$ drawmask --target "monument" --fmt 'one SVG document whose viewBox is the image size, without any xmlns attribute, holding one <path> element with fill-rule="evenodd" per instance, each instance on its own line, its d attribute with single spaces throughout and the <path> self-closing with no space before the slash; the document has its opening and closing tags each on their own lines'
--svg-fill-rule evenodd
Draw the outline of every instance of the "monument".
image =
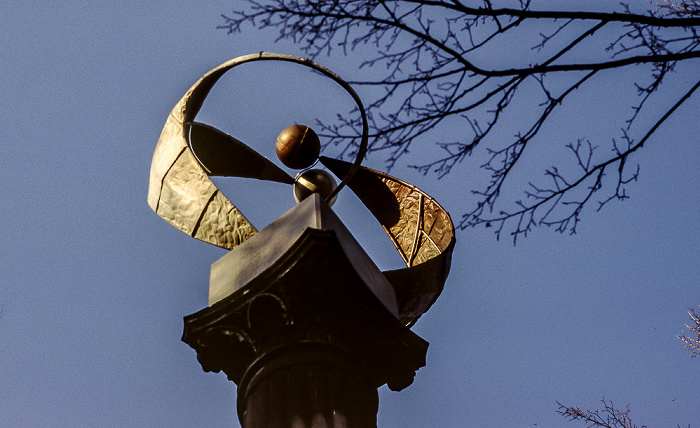
<svg viewBox="0 0 700 428">
<path fill-rule="evenodd" d="M 446 281 L 455 240 L 453 224 L 447 212 L 425 192 L 392 176 L 361 166 L 368 144 L 368 122 L 362 103 L 350 85 L 332 72 L 308 59 L 265 52 L 236 58 L 213 69 L 196 82 L 171 111 L 154 152 L 147 203 L 161 217 L 190 236 L 231 251 L 211 266 L 208 307 L 186 317 L 182 340 L 193 348 L 204 371 L 221 372 L 238 385 L 237 406 L 240 423 L 245 428 L 355 428 L 376 427 L 379 387 L 385 384 L 394 391 L 410 386 L 417 370 L 424 366 L 428 343 L 409 329 L 436 301 Z M 299 171 L 295 178 L 242 142 L 195 119 L 209 91 L 223 74 L 239 65 L 259 61 L 288 61 L 316 70 L 340 84 L 355 100 L 364 125 L 356 157 L 351 163 L 319 155 L 319 138 L 310 128 L 295 124 L 281 132 L 275 146 L 282 165 Z M 217 189 L 209 176 L 231 176 L 273 181 L 292 186 L 298 204 L 260 231 Z M 381 272 L 330 206 L 347 185 L 380 223 L 406 264 L 406 268 Z M 320 163 L 325 169 L 313 167 Z"/>
</svg>

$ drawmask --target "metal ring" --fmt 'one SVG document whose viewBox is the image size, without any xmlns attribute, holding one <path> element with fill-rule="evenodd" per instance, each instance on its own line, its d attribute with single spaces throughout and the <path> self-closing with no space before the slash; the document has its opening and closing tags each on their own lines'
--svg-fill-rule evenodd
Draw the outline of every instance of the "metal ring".
<svg viewBox="0 0 700 428">
<path fill-rule="evenodd" d="M 214 80 L 208 85 L 203 85 L 198 87 L 203 93 L 192 94 L 191 100 L 195 105 L 188 106 L 189 118 L 185 118 L 185 121 L 192 121 L 198 112 L 207 94 L 215 82 L 226 72 L 235 67 L 244 63 L 270 60 L 296 63 L 318 71 L 333 80 L 349 93 L 355 102 L 360 112 L 362 120 L 362 139 L 354 161 L 345 176 L 337 186 L 326 199 L 327 202 L 333 199 L 338 193 L 353 177 L 359 168 L 366 153 L 368 145 L 368 121 L 366 112 L 358 95 L 349 84 L 332 71 L 308 59 L 290 55 L 265 52 L 261 52 L 256 54 L 251 54 L 240 56 L 231 60 L 224 64 L 218 69 L 219 73 L 214 73 L 208 77 Z"/>
</svg>

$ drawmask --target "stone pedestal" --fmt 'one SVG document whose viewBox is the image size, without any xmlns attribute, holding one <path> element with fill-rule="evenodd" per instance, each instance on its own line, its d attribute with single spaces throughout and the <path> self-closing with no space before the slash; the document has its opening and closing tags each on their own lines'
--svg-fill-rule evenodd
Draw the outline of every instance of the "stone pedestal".
<svg viewBox="0 0 700 428">
<path fill-rule="evenodd" d="M 251 366 L 239 385 L 239 415 L 242 426 L 246 428 L 286 428 L 290 427 L 309 428 L 330 428 L 375 427 L 378 404 L 377 391 L 364 367 L 344 350 L 321 343 L 306 343 L 277 349 L 257 361 Z"/>
<path fill-rule="evenodd" d="M 389 283 L 326 204 L 315 194 L 213 265 L 210 289 L 210 307 L 185 317 L 184 341 L 197 351 L 197 358 L 205 371 L 223 372 L 238 385 L 238 415 L 243 428 L 358 428 L 375 427 L 378 404 L 377 388 L 386 383 L 392 390 L 401 390 L 412 383 L 416 371 L 424 365 L 428 344 L 398 320 L 395 295 Z"/>
</svg>

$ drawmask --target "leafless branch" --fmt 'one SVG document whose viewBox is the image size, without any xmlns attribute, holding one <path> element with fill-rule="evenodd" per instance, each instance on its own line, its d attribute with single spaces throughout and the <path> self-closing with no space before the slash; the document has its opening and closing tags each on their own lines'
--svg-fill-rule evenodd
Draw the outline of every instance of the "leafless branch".
<svg viewBox="0 0 700 428">
<path fill-rule="evenodd" d="M 665 9 L 668 13 L 682 18 L 691 17 L 696 17 L 700 16 L 700 0 L 682 0 L 673 2 L 669 0 L 664 0 L 663 3 L 656 3 L 658 7 L 658 10 Z"/>
<path fill-rule="evenodd" d="M 670 79 L 678 79 L 677 65 L 700 59 L 698 0 L 674 2 L 667 0 L 643 14 L 636 14 L 623 4 L 619 13 L 531 9 L 531 1 L 521 0 L 518 7 L 495 7 L 496 1 L 483 0 L 478 4 L 446 0 L 246 0 L 237 4 L 234 14 L 224 15 L 221 29 L 234 34 L 247 25 L 276 31 L 279 39 L 293 40 L 313 59 L 321 55 L 362 53 L 360 68 L 371 69 L 373 77 L 353 82 L 365 89 L 370 130 L 370 151 L 384 155 L 389 170 L 416 145 L 436 144 L 433 157 L 412 166 L 420 172 L 444 177 L 478 152 L 481 166 L 490 177 L 485 184 L 476 183 L 463 194 L 468 205 L 457 225 L 462 228 L 478 226 L 493 227 L 497 237 L 509 232 L 515 242 L 539 225 L 561 232 L 576 233 L 585 206 L 594 205 L 599 210 L 610 202 L 629 198 L 627 186 L 639 178 L 640 167 L 629 160 L 631 154 L 642 148 L 660 126 L 696 89 L 697 84 L 670 109 L 660 111 L 660 87 Z M 512 194 L 514 166 L 529 156 L 531 145 L 542 143 L 541 130 L 554 114 L 562 109 L 579 89 L 591 88 L 615 72 L 633 69 L 637 77 L 629 83 L 637 97 L 618 135 L 591 143 L 585 136 L 570 138 L 567 146 L 578 172 L 572 173 L 556 158 L 544 172 L 545 183 L 531 179 L 522 199 L 503 200 L 502 194 Z M 326 147 L 341 147 L 341 156 L 351 156 L 357 148 L 360 122 L 356 116 L 342 115 L 333 123 L 317 123 Z M 504 45 L 521 46 L 523 38 L 533 41 L 532 45 L 518 52 L 506 66 L 492 67 L 487 60 Z M 435 130 L 462 126 L 459 139 L 436 141 Z M 529 119 L 513 120 L 513 109 L 523 108 L 524 97 Z M 660 117 L 654 125 L 644 130 L 638 118 Z M 503 131 L 512 129 L 512 140 L 503 140 Z"/>
<path fill-rule="evenodd" d="M 692 323 L 691 325 L 686 324 L 687 329 L 690 331 L 691 336 L 689 337 L 682 333 L 676 337 L 686 344 L 686 348 L 690 351 L 692 359 L 700 354 L 700 312 L 696 312 L 696 310 L 692 308 L 688 308 L 688 313 Z"/>
<path fill-rule="evenodd" d="M 594 410 L 583 410 L 576 406 L 566 406 L 558 402 L 557 403 L 559 407 L 557 413 L 561 415 L 570 421 L 581 421 L 585 423 L 587 428 L 599 427 L 604 428 L 637 428 L 632 422 L 629 416 L 630 411 L 629 404 L 622 410 L 615 407 L 612 401 L 606 401 L 604 397 L 602 400 L 603 408 Z M 647 428 L 643 424 L 640 428 Z"/>
</svg>

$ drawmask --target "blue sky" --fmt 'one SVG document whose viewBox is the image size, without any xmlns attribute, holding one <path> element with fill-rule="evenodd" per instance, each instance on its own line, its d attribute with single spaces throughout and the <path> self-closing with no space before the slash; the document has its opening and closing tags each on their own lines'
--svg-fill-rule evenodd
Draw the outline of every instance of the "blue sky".
<svg viewBox="0 0 700 428">
<path fill-rule="evenodd" d="M 231 2 L 93 2 L 77 5 L 9 1 L 0 5 L 0 112 L 2 131 L 0 167 L 0 384 L 0 426 L 236 426 L 235 387 L 223 374 L 203 373 L 192 350 L 181 341 L 182 317 L 206 306 L 209 266 L 226 252 L 187 237 L 157 217 L 145 203 L 151 155 L 167 115 L 182 94 L 206 71 L 235 56 L 260 51 L 301 54 L 289 43 L 274 44 L 274 34 L 253 29 L 232 37 L 214 29 Z M 697 169 L 700 99 L 694 98 L 669 120 L 635 158 L 643 166 L 640 181 L 630 187 L 631 200 L 607 206 L 602 213 L 587 212 L 576 236 L 562 236 L 542 228 L 514 247 L 507 238 L 497 243 L 489 229 L 459 231 L 451 275 L 441 298 L 413 329 L 430 343 L 427 366 L 419 371 L 413 385 L 401 393 L 380 389 L 380 428 L 438 426 L 494 427 L 517 426 L 578 426 L 556 415 L 556 401 L 595 409 L 602 395 L 619 405 L 631 404 L 633 422 L 651 426 L 700 425 L 700 408 L 697 404 L 700 367 L 675 337 L 687 323 L 686 307 L 700 304 Z M 332 118 L 353 105 L 341 89 L 293 66 L 250 66 L 218 84 L 198 119 L 229 132 L 272 158 L 274 137 L 290 123 Z M 293 205 L 290 188 L 220 180 L 224 192 L 260 228 Z M 478 164 L 472 163 L 442 181 L 399 167 L 391 173 L 423 188 L 457 217 L 466 204 L 458 193 Z M 368 218 L 345 191 L 334 208 L 384 268 L 398 262 L 384 254 L 392 249 L 378 230 L 364 227 Z M 585 116 L 559 117 L 556 129 L 586 129 L 594 135 L 600 124 Z M 329 57 L 318 61 L 347 79 L 354 78 L 353 58 Z M 688 88 L 699 73 L 697 60 L 677 83 Z M 590 115 L 617 109 L 611 97 Z M 367 165 L 382 169 L 381 158 L 369 157 Z"/>
</svg>

